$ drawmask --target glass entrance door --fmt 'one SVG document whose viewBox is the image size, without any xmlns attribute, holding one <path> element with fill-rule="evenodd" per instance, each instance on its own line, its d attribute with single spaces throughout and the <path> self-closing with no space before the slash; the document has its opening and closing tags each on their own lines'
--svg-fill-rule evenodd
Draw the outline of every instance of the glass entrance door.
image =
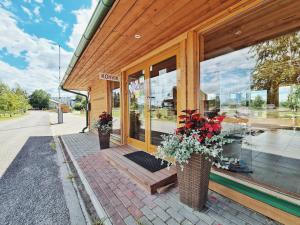
<svg viewBox="0 0 300 225">
<path fill-rule="evenodd" d="M 162 135 L 172 133 L 176 129 L 177 113 L 177 81 L 176 77 L 177 73 L 176 56 L 174 56 L 163 61 L 153 65 L 150 68 L 150 95 L 148 96 L 150 103 L 150 144 L 154 146 L 159 146 L 162 140 Z"/>
<path fill-rule="evenodd" d="M 152 152 L 156 151 L 156 147 L 161 143 L 162 139 L 161 135 L 172 133 L 176 128 L 177 122 L 177 52 L 173 51 L 172 54 L 168 54 L 163 60 L 154 60 L 150 62 L 139 65 L 139 69 L 127 71 L 127 86 L 128 90 L 127 95 L 128 100 L 127 105 L 128 109 L 127 114 L 128 127 L 127 134 L 127 143 L 144 151 Z"/>
</svg>

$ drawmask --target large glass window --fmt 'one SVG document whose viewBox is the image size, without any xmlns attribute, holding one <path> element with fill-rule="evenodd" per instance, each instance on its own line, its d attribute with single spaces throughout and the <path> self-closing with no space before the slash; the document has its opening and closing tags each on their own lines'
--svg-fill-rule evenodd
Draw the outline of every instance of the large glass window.
<svg viewBox="0 0 300 225">
<path fill-rule="evenodd" d="M 225 134 L 234 141 L 224 147 L 223 158 L 221 162 L 228 169 L 220 170 L 228 174 L 249 180 L 264 186 L 283 192 L 300 196 L 300 32 L 295 32 L 223 55 L 201 62 L 200 81 L 200 107 L 203 115 L 212 110 L 217 110 L 228 115 L 223 125 Z"/>
</svg>

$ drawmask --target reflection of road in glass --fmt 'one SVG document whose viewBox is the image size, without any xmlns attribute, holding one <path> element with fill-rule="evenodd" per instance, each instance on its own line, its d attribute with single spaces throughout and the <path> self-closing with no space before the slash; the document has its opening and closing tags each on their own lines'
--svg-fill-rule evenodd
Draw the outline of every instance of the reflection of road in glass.
<svg viewBox="0 0 300 225">
<path fill-rule="evenodd" d="M 164 133 L 173 133 L 176 128 L 176 122 L 170 121 L 160 120 L 156 119 L 152 119 L 151 122 L 151 129 L 152 131 L 156 131 Z"/>
<path fill-rule="evenodd" d="M 246 138 L 247 142 L 251 143 L 252 144 L 250 148 L 251 149 L 255 151 L 263 152 L 273 154 L 280 155 L 286 157 L 298 159 L 300 159 L 300 131 L 286 130 L 281 130 L 283 129 L 279 130 L 273 130 L 275 131 L 268 130 L 263 133 L 256 136 L 247 136 Z"/>
</svg>

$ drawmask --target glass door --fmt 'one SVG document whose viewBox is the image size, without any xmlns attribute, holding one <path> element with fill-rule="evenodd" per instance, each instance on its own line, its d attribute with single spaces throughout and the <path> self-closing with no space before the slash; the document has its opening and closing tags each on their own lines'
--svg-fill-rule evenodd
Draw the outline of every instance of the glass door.
<svg viewBox="0 0 300 225">
<path fill-rule="evenodd" d="M 155 152 L 157 147 L 161 143 L 162 139 L 161 135 L 172 133 L 176 129 L 177 123 L 177 70 L 178 66 L 177 57 L 177 49 L 173 49 L 173 50 L 141 64 L 134 68 L 127 71 L 127 109 L 127 143 L 135 147 L 148 152 Z"/>
<path fill-rule="evenodd" d="M 146 141 L 146 123 L 145 118 L 146 114 L 145 101 L 145 75 L 143 70 L 130 74 L 128 77 L 128 121 L 129 129 L 128 140 L 129 144 L 132 144 L 138 147 L 146 148 L 145 139 Z"/>
<path fill-rule="evenodd" d="M 158 145 L 162 142 L 162 135 L 173 133 L 176 128 L 177 114 L 177 72 L 176 55 L 167 59 L 156 64 L 150 66 L 150 76 L 149 81 L 150 85 L 150 89 L 148 98 L 150 103 L 149 114 L 150 112 L 150 139 L 151 151 L 154 151 Z"/>
</svg>

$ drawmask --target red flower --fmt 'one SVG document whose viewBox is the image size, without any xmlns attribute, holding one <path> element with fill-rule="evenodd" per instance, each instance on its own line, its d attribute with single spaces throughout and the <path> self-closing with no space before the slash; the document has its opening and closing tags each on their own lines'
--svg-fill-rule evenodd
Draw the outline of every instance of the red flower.
<svg viewBox="0 0 300 225">
<path fill-rule="evenodd" d="M 209 139 L 213 137 L 214 136 L 210 133 L 208 133 L 207 135 L 207 139 L 208 137 Z"/>
</svg>

